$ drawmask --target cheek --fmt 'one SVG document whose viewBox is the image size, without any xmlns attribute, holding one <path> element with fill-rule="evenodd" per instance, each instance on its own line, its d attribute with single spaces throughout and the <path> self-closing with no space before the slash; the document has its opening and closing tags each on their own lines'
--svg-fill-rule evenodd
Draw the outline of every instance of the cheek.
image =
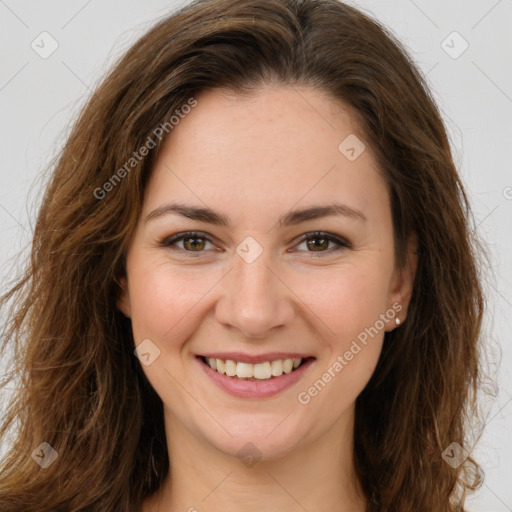
<svg viewBox="0 0 512 512">
<path fill-rule="evenodd" d="M 305 412 L 312 417 L 319 417 L 323 419 L 322 424 L 314 427 L 321 430 L 322 426 L 333 424 L 350 412 L 356 400 L 367 384 L 374 372 L 380 356 L 384 335 L 383 331 L 375 329 L 376 315 L 368 313 L 370 308 L 360 311 L 354 301 L 345 303 L 346 309 L 338 310 L 337 315 L 334 311 L 329 322 L 330 327 L 334 332 L 322 340 L 324 346 L 316 370 L 304 384 L 297 395 L 298 402 L 305 407 Z M 366 299 L 359 304 L 370 306 Z"/>
<path fill-rule="evenodd" d="M 319 323 L 323 324 L 326 335 L 334 345 L 356 336 L 365 328 L 374 325 L 379 316 L 386 311 L 388 299 L 388 269 L 375 264 L 349 264 L 330 269 L 315 270 L 310 276 L 297 278 L 291 286 L 307 307 L 317 318 Z"/>
<path fill-rule="evenodd" d="M 347 407 L 362 390 L 370 378 L 377 364 L 381 352 L 385 325 L 380 316 L 386 314 L 387 308 L 388 273 L 387 269 L 375 264 L 347 266 L 326 274 L 322 277 L 317 274 L 313 285 L 306 279 L 302 280 L 302 288 L 297 290 L 297 295 L 304 298 L 310 312 L 310 318 L 315 318 L 316 332 L 322 332 L 322 340 L 319 345 L 322 356 L 319 367 L 312 381 L 311 398 L 316 393 L 324 395 L 316 402 L 319 404 L 332 399 L 334 416 Z"/>
<path fill-rule="evenodd" d="M 142 369 L 156 392 L 171 409 L 184 411 L 188 409 L 187 398 L 181 391 L 184 374 L 183 361 L 181 357 L 182 348 L 198 328 L 205 312 L 200 306 L 205 303 L 208 292 L 219 280 L 211 273 L 172 268 L 167 264 L 144 256 L 133 258 L 130 273 L 130 293 L 132 330 L 136 345 L 149 338 L 159 349 L 159 356 L 149 365 L 142 365 Z"/>
<path fill-rule="evenodd" d="M 148 259 L 144 264 L 137 266 L 141 262 L 134 261 L 133 270 L 130 282 L 130 297 L 132 312 L 132 326 L 136 342 L 141 338 L 153 337 L 167 346 L 172 340 L 181 338 L 184 334 L 183 330 L 190 324 L 195 312 L 194 308 L 203 300 L 208 291 L 216 282 L 213 275 L 209 273 L 172 268 L 164 263 L 152 263 Z"/>
</svg>

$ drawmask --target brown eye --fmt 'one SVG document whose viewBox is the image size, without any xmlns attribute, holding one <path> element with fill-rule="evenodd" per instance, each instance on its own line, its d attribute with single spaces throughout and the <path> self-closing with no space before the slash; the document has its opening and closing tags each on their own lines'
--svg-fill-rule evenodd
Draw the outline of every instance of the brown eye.
<svg viewBox="0 0 512 512">
<path fill-rule="evenodd" d="M 184 246 L 187 250 L 191 250 L 194 251 L 203 249 L 205 244 L 204 240 L 199 237 L 187 237 L 182 239 L 183 241 Z"/>
<path fill-rule="evenodd" d="M 351 248 L 351 244 L 339 237 L 328 233 L 318 232 L 313 233 L 308 233 L 302 238 L 301 243 L 305 243 L 310 253 L 325 253 L 330 254 L 347 248 Z M 331 249 L 328 248 L 330 243 L 336 244 L 338 246 Z"/>
<path fill-rule="evenodd" d="M 204 252 L 205 244 L 212 243 L 210 238 L 199 232 L 188 232 L 175 235 L 161 242 L 161 246 L 174 250 L 179 251 L 200 253 Z M 183 242 L 182 248 L 177 245 L 179 242 Z"/>
<path fill-rule="evenodd" d="M 313 238 L 307 240 L 306 243 L 308 247 L 314 251 L 318 250 L 317 249 L 321 250 L 323 249 L 327 249 L 329 244 L 329 240 L 326 238 L 317 237 L 313 237 Z"/>
</svg>

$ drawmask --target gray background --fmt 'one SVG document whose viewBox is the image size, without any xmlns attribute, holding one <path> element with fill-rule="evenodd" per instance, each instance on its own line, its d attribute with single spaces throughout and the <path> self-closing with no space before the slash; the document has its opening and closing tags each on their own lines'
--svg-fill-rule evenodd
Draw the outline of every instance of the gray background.
<svg viewBox="0 0 512 512">
<path fill-rule="evenodd" d="M 407 47 L 426 76 L 443 113 L 452 140 L 455 157 L 473 205 L 476 228 L 492 255 L 493 280 L 487 287 L 489 308 L 484 327 L 494 341 L 501 345 L 501 365 L 497 375 L 497 398 L 485 400 L 488 427 L 473 454 L 485 469 L 486 479 L 483 488 L 467 505 L 471 512 L 512 512 L 512 472 L 510 465 L 512 454 L 512 390 L 510 330 L 512 326 L 512 244 L 510 234 L 512 215 L 512 68 L 512 0 L 451 1 L 397 0 L 392 3 L 365 0 L 351 3 L 371 14 L 392 30 Z M 52 0 L 43 2 L 16 0 L 0 0 L 0 106 L 1 110 L 0 139 L 0 277 L 4 291 L 6 278 L 12 277 L 18 260 L 12 258 L 21 251 L 27 255 L 35 211 L 40 198 L 41 172 L 58 152 L 81 105 L 115 59 L 158 19 L 185 2 L 166 0 L 126 1 L 72 0 Z M 32 43 L 41 52 L 51 50 L 51 44 L 59 44 L 54 53 L 44 59 L 31 47 Z M 47 31 L 56 42 L 40 33 Z"/>
</svg>

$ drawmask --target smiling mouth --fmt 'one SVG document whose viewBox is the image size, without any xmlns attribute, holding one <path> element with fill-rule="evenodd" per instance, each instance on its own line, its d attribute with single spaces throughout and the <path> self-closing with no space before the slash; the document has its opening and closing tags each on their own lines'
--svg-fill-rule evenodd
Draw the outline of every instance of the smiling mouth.
<svg viewBox="0 0 512 512">
<path fill-rule="evenodd" d="M 260 381 L 271 380 L 286 374 L 292 373 L 314 357 L 301 358 L 279 359 L 255 364 L 212 358 L 207 358 L 203 356 L 197 356 L 203 364 L 220 374 L 233 378 L 234 380 L 253 381 Z"/>
</svg>

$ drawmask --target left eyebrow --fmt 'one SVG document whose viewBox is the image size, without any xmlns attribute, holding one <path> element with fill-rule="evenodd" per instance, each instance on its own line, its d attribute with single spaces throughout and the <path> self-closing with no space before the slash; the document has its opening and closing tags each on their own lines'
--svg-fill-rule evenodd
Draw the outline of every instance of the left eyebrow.
<svg viewBox="0 0 512 512">
<path fill-rule="evenodd" d="M 354 220 L 367 221 L 366 216 L 359 210 L 353 207 L 344 204 L 334 203 L 329 205 L 315 206 L 299 210 L 295 210 L 288 213 L 281 218 L 278 225 L 287 226 L 295 225 L 309 220 L 331 216 L 343 216 L 354 219 Z"/>
<path fill-rule="evenodd" d="M 344 204 L 334 203 L 329 205 L 314 206 L 289 212 L 280 218 L 279 223 L 280 226 L 290 226 L 299 224 L 306 221 L 331 216 L 343 216 L 361 221 L 367 221 L 366 217 L 360 210 Z M 199 207 L 177 203 L 170 203 L 159 207 L 148 214 L 145 219 L 145 223 L 149 221 L 167 214 L 177 214 L 198 221 L 231 228 L 231 223 L 227 217 L 207 207 Z"/>
</svg>

